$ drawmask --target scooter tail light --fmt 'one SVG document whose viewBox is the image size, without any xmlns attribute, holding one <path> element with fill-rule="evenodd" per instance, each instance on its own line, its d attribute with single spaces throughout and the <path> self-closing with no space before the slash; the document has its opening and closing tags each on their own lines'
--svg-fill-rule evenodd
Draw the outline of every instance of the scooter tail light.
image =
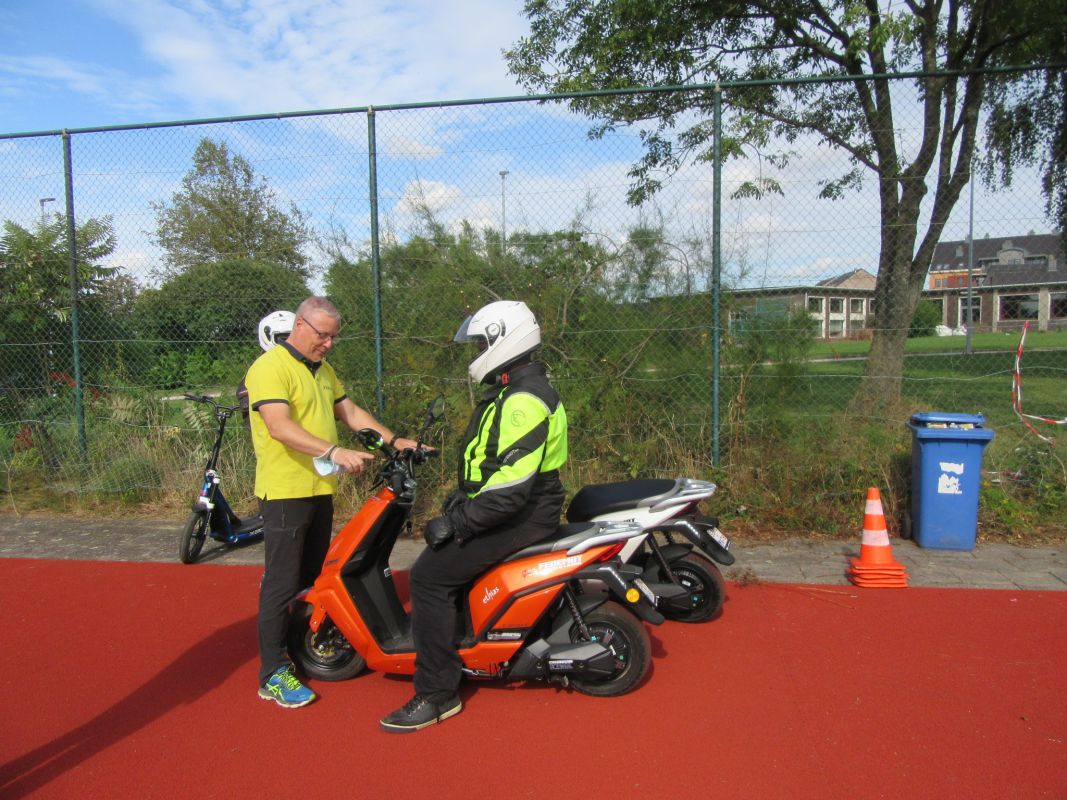
<svg viewBox="0 0 1067 800">
<path fill-rule="evenodd" d="M 599 562 L 605 562 L 611 559 L 620 553 L 623 548 L 623 543 L 620 542 L 612 545 L 608 548 L 594 560 L 594 563 Z"/>
</svg>

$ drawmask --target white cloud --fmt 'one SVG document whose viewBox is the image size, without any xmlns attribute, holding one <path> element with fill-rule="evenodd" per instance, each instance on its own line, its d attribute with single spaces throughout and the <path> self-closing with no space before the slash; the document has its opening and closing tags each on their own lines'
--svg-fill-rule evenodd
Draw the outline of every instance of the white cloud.
<svg viewBox="0 0 1067 800">
<path fill-rule="evenodd" d="M 142 0 L 134 5 L 121 0 L 96 0 L 96 7 L 135 34 L 145 55 L 161 69 L 164 90 L 196 115 L 240 114 L 461 98 L 482 95 L 519 93 L 508 75 L 500 52 L 526 32 L 519 0 L 471 0 L 443 3 L 432 0 L 406 0 L 402 4 L 383 0 L 306 0 L 300 3 L 275 0 L 181 3 L 176 0 Z"/>
</svg>

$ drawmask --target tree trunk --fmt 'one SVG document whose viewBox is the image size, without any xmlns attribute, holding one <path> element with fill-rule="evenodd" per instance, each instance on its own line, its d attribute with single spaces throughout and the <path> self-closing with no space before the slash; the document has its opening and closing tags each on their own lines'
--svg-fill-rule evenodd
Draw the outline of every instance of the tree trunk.
<svg viewBox="0 0 1067 800">
<path fill-rule="evenodd" d="M 849 412 L 870 417 L 899 405 L 902 394 L 905 344 L 914 314 L 919 301 L 927 268 L 921 261 L 922 254 L 913 259 L 912 253 L 916 236 L 916 220 L 908 224 L 890 225 L 892 233 L 883 237 L 881 262 L 875 292 L 875 315 L 877 323 L 864 375 L 859 388 L 849 405 Z"/>
</svg>

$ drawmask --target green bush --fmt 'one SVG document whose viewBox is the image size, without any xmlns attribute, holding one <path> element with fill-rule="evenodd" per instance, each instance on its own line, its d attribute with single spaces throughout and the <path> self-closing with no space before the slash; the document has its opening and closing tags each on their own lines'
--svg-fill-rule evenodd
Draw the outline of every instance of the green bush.
<svg viewBox="0 0 1067 800">
<path fill-rule="evenodd" d="M 922 298 L 916 308 L 908 333 L 909 338 L 925 337 L 934 335 L 936 326 L 943 324 L 942 309 L 930 299 Z"/>
</svg>

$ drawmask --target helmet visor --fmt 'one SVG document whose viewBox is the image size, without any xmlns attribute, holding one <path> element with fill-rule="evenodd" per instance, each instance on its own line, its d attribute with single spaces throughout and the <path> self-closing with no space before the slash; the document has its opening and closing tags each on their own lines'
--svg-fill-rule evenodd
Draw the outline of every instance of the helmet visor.
<svg viewBox="0 0 1067 800">
<path fill-rule="evenodd" d="M 469 333 L 469 327 L 474 315 L 468 315 L 460 326 L 455 335 L 453 341 L 457 343 L 466 343 L 472 341 L 472 338 Z"/>
</svg>

